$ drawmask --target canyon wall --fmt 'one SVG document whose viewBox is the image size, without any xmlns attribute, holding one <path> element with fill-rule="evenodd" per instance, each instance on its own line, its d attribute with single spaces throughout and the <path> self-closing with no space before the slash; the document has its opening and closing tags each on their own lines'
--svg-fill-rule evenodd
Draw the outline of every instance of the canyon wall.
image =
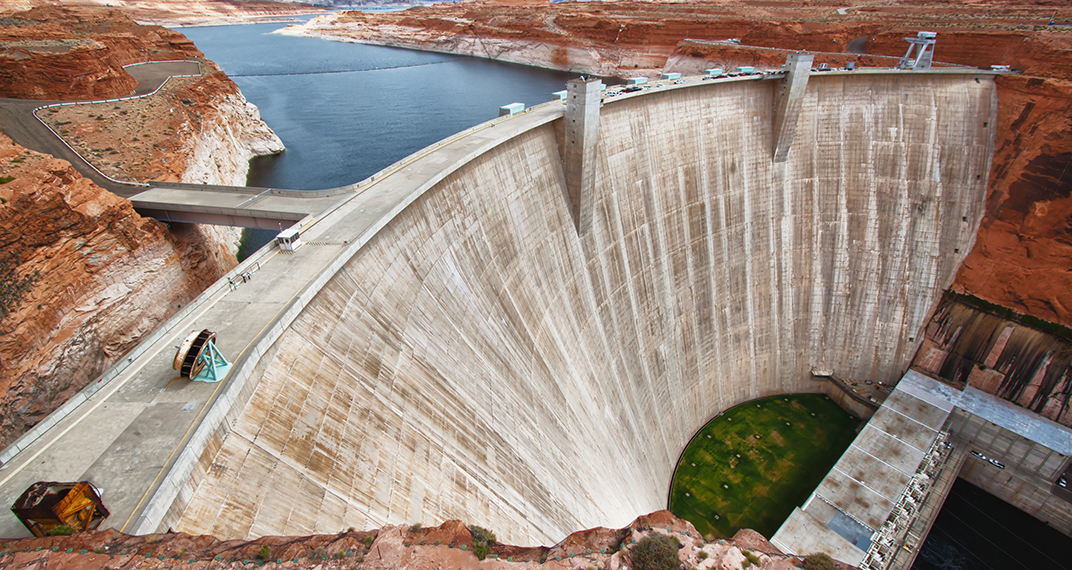
<svg viewBox="0 0 1072 570">
<path fill-rule="evenodd" d="M 28 99 L 75 100 L 105 99 L 130 95 L 137 83 L 122 67 L 138 62 L 194 59 L 203 56 L 189 40 L 177 32 L 158 26 L 140 26 L 117 10 L 85 6 L 53 6 L 38 6 L 30 10 L 4 13 L 0 21 L 0 97 Z"/>
<path fill-rule="evenodd" d="M 1072 334 L 1036 319 L 1023 318 L 1010 311 L 991 306 L 974 298 L 966 298 L 950 293 L 941 303 L 928 324 L 924 340 L 913 364 L 924 371 L 958 386 L 968 385 L 1008 400 L 1063 425 L 1072 426 L 1072 409 L 1069 404 L 1072 394 Z"/>
<path fill-rule="evenodd" d="M 196 536 L 175 532 L 138 536 L 124 535 L 113 530 L 84 532 L 66 536 L 0 541 L 0 566 L 23 568 L 77 568 L 81 570 L 118 570 L 188 568 L 203 570 L 225 570 L 252 563 L 267 570 L 295 570 L 313 567 L 322 570 L 365 568 L 372 570 L 469 570 L 506 565 L 517 570 L 560 570 L 565 567 L 577 569 L 623 570 L 632 564 L 631 553 L 647 535 L 672 535 L 681 545 L 676 557 L 684 567 L 706 570 L 740 569 L 748 559 L 753 570 L 789 570 L 801 566 L 801 558 L 778 553 L 765 538 L 750 530 L 739 530 L 732 539 L 705 540 L 689 522 L 679 519 L 665 510 L 636 518 L 626 529 L 593 528 L 574 533 L 554 546 L 515 546 L 492 541 L 485 556 L 476 553 L 481 532 L 454 519 L 436 527 L 387 526 L 379 529 L 357 531 L 351 529 L 325 535 L 263 537 L 253 541 L 225 541 L 206 535 Z"/>
<path fill-rule="evenodd" d="M 136 214 L 129 203 L 78 175 L 69 163 L 19 147 L 0 134 L 0 176 L 14 179 L 0 187 L 0 241 L 5 249 L 0 261 L 11 265 L 19 276 L 38 272 L 41 278 L 15 311 L 0 320 L 0 446 L 5 447 L 110 366 L 142 338 L 235 265 L 241 228 L 179 224 L 164 225 Z M 203 96 L 198 98 L 197 124 L 181 137 L 181 147 L 167 152 L 156 151 L 145 164 L 170 168 L 173 173 L 159 178 L 206 184 L 244 185 L 250 157 L 282 150 L 282 143 L 259 118 L 256 107 L 247 102 L 228 79 L 203 83 Z"/>
<path fill-rule="evenodd" d="M 699 86 L 610 101 L 601 110 L 592 229 L 579 237 L 564 197 L 561 120 L 522 133 L 467 163 L 399 213 L 348 261 L 257 363 L 249 400 L 208 444 L 177 502 L 185 509 L 163 523 L 178 530 L 232 537 L 292 534 L 461 518 L 518 544 L 549 543 L 579 528 L 617 525 L 664 506 L 674 462 L 691 435 L 719 410 L 772 393 L 823 391 L 811 370 L 894 383 L 909 364 L 930 314 L 973 242 L 982 215 L 997 107 L 993 77 L 969 74 L 858 74 L 812 76 L 788 162 L 774 164 L 771 119 L 778 81 L 749 80 Z"/>
<path fill-rule="evenodd" d="M 220 72 L 174 94 L 173 98 L 181 101 L 184 95 L 195 97 L 196 104 L 186 110 L 189 114 L 178 128 L 187 131 L 179 156 L 179 164 L 185 166 L 177 182 L 215 184 L 245 187 L 249 169 L 249 162 L 252 157 L 278 153 L 284 150 L 284 144 L 261 119 L 258 108 L 246 100 L 235 84 Z M 205 95 L 197 98 L 197 91 L 203 91 Z"/>
<path fill-rule="evenodd" d="M 233 267 L 241 231 L 235 228 L 173 224 L 168 227 L 137 215 L 129 203 L 76 174 L 69 163 L 22 148 L 0 134 L 0 262 L 15 277 L 39 275 L 32 288 L 0 323 L 0 448 L 8 445 L 116 362 L 143 337 Z M 203 76 L 170 80 L 158 94 L 128 101 L 64 107 L 46 115 L 45 120 L 61 121 L 67 142 L 102 171 L 118 179 L 145 182 L 153 179 L 244 186 L 251 156 L 283 151 L 283 145 L 236 86 L 181 35 L 155 26 L 141 27 L 113 10 L 45 7 L 0 17 L 0 74 L 7 95 L 55 99 L 130 95 L 134 84 L 106 78 L 131 78 L 120 66 L 146 56 L 200 60 Z M 53 53 L 44 48 L 65 42 L 79 45 Z M 79 52 L 88 60 L 70 61 Z"/>
<path fill-rule="evenodd" d="M 0 446 L 6 446 L 95 378 L 165 319 L 226 272 L 235 262 L 233 254 L 216 240 L 208 239 L 194 226 L 166 228 L 154 220 L 137 215 L 128 201 L 109 193 L 76 173 L 69 163 L 14 145 L 6 136 L 0 135 L 0 180 L 7 180 L 0 188 L 0 261 L 18 276 L 39 275 L 32 288 L 0 322 Z"/>
</svg>

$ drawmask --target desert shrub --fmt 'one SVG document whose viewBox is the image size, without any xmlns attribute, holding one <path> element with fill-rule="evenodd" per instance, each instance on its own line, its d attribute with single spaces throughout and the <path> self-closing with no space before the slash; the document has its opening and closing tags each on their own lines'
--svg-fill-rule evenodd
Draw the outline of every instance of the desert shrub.
<svg viewBox="0 0 1072 570">
<path fill-rule="evenodd" d="M 803 562 L 803 568 L 806 570 L 837 570 L 837 566 L 832 558 L 826 554 L 822 553 L 816 553 L 806 556 Z"/>
<path fill-rule="evenodd" d="M 631 548 L 629 555 L 635 570 L 678 570 L 679 566 L 678 554 L 679 546 L 675 538 L 662 534 L 654 533 L 642 539 Z"/>
<path fill-rule="evenodd" d="M 709 556 L 709 555 L 706 551 L 702 550 L 700 550 L 698 554 L 698 558 L 701 560 L 706 560 Z"/>
<path fill-rule="evenodd" d="M 263 544 L 260 548 L 257 554 L 258 559 L 265 561 L 271 559 L 272 551 L 268 544 Z"/>
<path fill-rule="evenodd" d="M 8 263 L 0 263 L 0 318 L 6 317 L 12 310 L 16 309 L 23 296 L 31 290 L 36 282 L 40 281 L 40 275 L 37 270 L 20 276 L 14 266 Z"/>
<path fill-rule="evenodd" d="M 422 527 L 422 524 L 419 522 L 415 523 L 413 523 L 410 528 L 410 532 L 415 532 L 419 531 Z"/>
<path fill-rule="evenodd" d="M 472 537 L 473 551 L 479 560 L 484 560 L 490 550 L 490 546 L 496 543 L 497 539 L 493 532 L 478 526 L 468 527 Z"/>
<path fill-rule="evenodd" d="M 750 565 L 761 566 L 762 564 L 760 557 L 751 551 L 747 550 L 742 551 L 746 559 L 744 567 L 748 567 Z"/>
<path fill-rule="evenodd" d="M 75 533 L 75 529 L 71 525 L 64 524 L 56 526 L 50 529 L 47 534 L 50 536 L 67 536 Z"/>
</svg>

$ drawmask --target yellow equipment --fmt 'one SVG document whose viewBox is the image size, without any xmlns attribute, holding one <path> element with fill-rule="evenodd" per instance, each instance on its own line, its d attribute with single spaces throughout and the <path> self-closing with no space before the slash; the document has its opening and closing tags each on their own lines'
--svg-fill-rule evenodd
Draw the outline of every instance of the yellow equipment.
<svg viewBox="0 0 1072 570">
<path fill-rule="evenodd" d="M 48 536 L 51 530 L 62 525 L 68 525 L 76 531 L 83 531 L 97 528 L 110 513 L 103 505 L 100 491 L 87 480 L 78 483 L 38 482 L 32 485 L 19 497 L 11 508 L 16 517 L 37 537 Z"/>
</svg>

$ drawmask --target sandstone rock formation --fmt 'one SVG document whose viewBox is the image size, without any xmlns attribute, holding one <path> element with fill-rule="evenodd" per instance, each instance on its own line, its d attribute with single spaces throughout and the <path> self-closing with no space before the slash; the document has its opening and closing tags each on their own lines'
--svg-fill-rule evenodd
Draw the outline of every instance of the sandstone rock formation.
<svg viewBox="0 0 1072 570">
<path fill-rule="evenodd" d="M 687 522 L 664 510 L 637 518 L 629 527 L 617 529 L 596 528 L 573 533 L 553 547 L 529 547 L 494 544 L 482 562 L 474 552 L 473 535 L 463 522 L 452 520 L 432 528 L 389 526 L 369 531 L 341 530 L 338 534 L 297 537 L 270 536 L 251 541 L 221 541 L 210 536 L 169 533 L 140 536 L 123 535 L 113 530 L 47 538 L 0 541 L 0 566 L 22 568 L 53 567 L 120 570 L 148 568 L 196 568 L 206 570 L 242 567 L 251 563 L 267 569 L 317 568 L 328 570 L 335 568 L 437 570 L 492 568 L 516 570 L 625 570 L 632 566 L 628 552 L 644 537 L 654 533 L 669 534 L 683 544 L 678 556 L 684 567 L 699 570 L 740 570 L 746 566 L 755 570 L 794 570 L 800 563 L 800 558 L 779 554 L 755 531 L 743 531 L 732 540 L 707 541 Z"/>
<path fill-rule="evenodd" d="M 116 179 L 141 182 L 156 180 L 212 184 L 245 185 L 249 161 L 254 156 L 281 152 L 284 148 L 282 142 L 260 118 L 258 109 L 245 99 L 235 84 L 215 68 L 211 61 L 203 60 L 203 76 L 191 78 L 172 78 L 156 95 L 146 98 L 108 103 L 49 108 L 38 112 L 39 116 L 100 171 Z"/>
<path fill-rule="evenodd" d="M 975 246 L 961 268 L 954 289 L 1047 321 L 1072 327 L 1072 166 L 1072 55 L 1064 55 L 1061 75 L 1051 78 L 1012 75 L 998 78 L 999 99 L 998 134 L 994 162 L 990 177 L 987 214 L 979 231 Z"/>
<path fill-rule="evenodd" d="M 1017 318 L 1014 314 L 1001 315 L 974 299 L 948 295 L 935 311 L 927 328 L 926 335 L 913 364 L 921 370 L 959 386 L 968 385 L 999 396 L 1066 426 L 1072 425 L 1072 341 L 1060 331 L 1045 330 L 1032 326 L 1041 324 L 1028 319 Z"/>
<path fill-rule="evenodd" d="M 1072 170 L 1072 40 L 1062 26 L 1047 26 L 1055 10 L 1045 3 L 1016 5 L 980 1 L 968 9 L 958 4 L 917 6 L 918 2 L 884 3 L 870 7 L 844 8 L 839 2 L 821 1 L 798 5 L 729 1 L 691 4 L 633 2 L 543 3 L 470 2 L 379 14 L 346 12 L 317 17 L 306 24 L 285 29 L 284 33 L 471 55 L 571 71 L 621 76 L 656 75 L 664 70 L 694 73 L 708 67 L 730 68 L 741 64 L 776 69 L 793 49 L 816 51 L 816 63 L 891 66 L 907 48 L 903 38 L 923 29 L 938 31 L 936 61 L 973 66 L 1011 65 L 1023 73 L 1000 78 L 997 150 L 990 180 L 988 210 L 975 245 L 953 287 L 1025 314 L 1072 326 Z M 1072 9 L 1057 8 L 1057 20 L 1062 24 L 1072 18 Z"/>
<path fill-rule="evenodd" d="M 77 174 L 68 162 L 21 148 L 0 134 L 0 180 L 11 179 L 0 188 L 0 262 L 16 265 L 19 276 L 38 272 L 40 279 L 13 312 L 0 321 L 0 445 L 5 446 L 92 380 L 155 327 L 236 264 L 232 253 L 215 239 L 207 239 L 197 226 L 173 227 L 169 232 L 162 224 L 135 214 L 129 202 L 104 190 Z"/>
<path fill-rule="evenodd" d="M 234 266 L 240 231 L 233 228 L 173 225 L 169 228 L 135 213 L 130 204 L 78 175 L 69 163 L 27 150 L 0 136 L 0 180 L 12 179 L 0 187 L 0 262 L 16 268 L 18 275 L 39 274 L 41 278 L 12 313 L 0 320 L 0 448 L 5 447 L 110 366 L 145 335 Z M 134 85 L 121 66 L 148 56 L 154 59 L 187 58 L 201 61 L 203 76 L 170 81 L 162 92 L 144 99 L 64 108 L 46 115 L 46 120 L 62 121 L 68 142 L 107 175 L 131 181 L 167 180 L 243 186 L 251 156 L 283 151 L 282 143 L 260 119 L 256 108 L 244 99 L 236 86 L 181 35 L 155 26 L 138 26 L 119 12 L 104 9 L 43 7 L 0 17 L 0 78 L 4 95 L 53 99 L 128 96 Z M 72 46 L 55 52 L 28 46 Z"/>
<path fill-rule="evenodd" d="M 139 26 L 117 10 L 103 10 L 98 8 L 42 6 L 27 11 L 7 13 L 0 22 L 0 97 L 31 99 L 79 100 L 112 98 L 129 95 L 137 83 L 121 66 L 150 60 L 159 61 L 192 59 L 202 56 L 191 42 L 179 33 L 157 26 Z"/>
<path fill-rule="evenodd" d="M 59 6 L 76 9 L 87 8 L 113 7 L 140 23 L 171 26 L 216 25 L 258 23 L 307 14 L 324 12 L 327 8 L 295 1 L 249 0 L 199 0 L 192 2 L 185 0 L 150 0 L 146 1 L 124 0 L 95 1 L 91 0 L 4 0 L 5 9 L 26 10 L 40 6 Z"/>
</svg>

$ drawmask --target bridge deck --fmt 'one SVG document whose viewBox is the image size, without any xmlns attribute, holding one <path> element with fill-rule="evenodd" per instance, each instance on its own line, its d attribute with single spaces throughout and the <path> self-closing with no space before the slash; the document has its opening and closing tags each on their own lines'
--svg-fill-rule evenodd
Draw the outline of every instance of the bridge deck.
<svg viewBox="0 0 1072 570">
<path fill-rule="evenodd" d="M 198 188 L 196 184 L 183 187 L 153 187 L 129 199 L 139 213 L 162 221 L 227 225 L 254 228 L 277 229 L 281 226 L 288 226 L 303 218 L 323 212 L 341 200 L 348 199 L 353 192 L 323 194 L 316 192 L 282 191 L 267 189 L 253 189 L 222 187 Z"/>
</svg>

